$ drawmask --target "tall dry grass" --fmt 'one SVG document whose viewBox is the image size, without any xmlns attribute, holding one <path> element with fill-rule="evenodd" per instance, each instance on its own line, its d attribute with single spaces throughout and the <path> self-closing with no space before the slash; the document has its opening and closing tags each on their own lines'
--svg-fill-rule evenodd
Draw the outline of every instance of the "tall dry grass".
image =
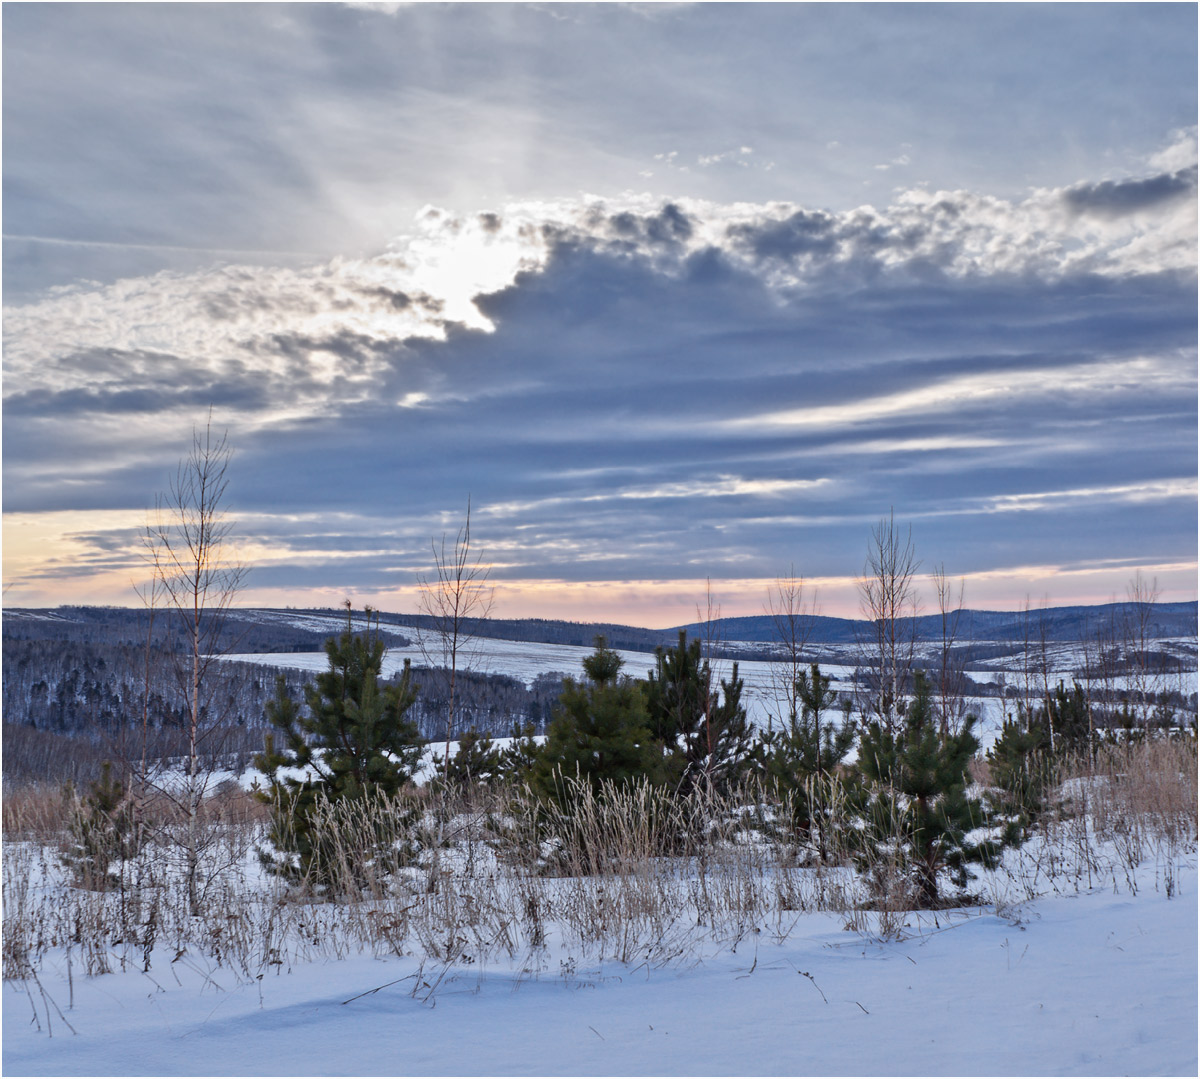
<svg viewBox="0 0 1200 1079">
<path fill-rule="evenodd" d="M 266 842 L 270 810 L 237 790 L 225 790 L 205 805 L 201 903 L 191 914 L 176 849 L 164 840 L 173 822 L 167 805 L 142 806 L 147 836 L 130 857 L 112 867 L 112 884 L 82 888 L 62 856 L 70 843 L 71 807 L 62 791 L 26 792 L 4 803 L 4 976 L 22 977 L 37 969 L 47 952 L 65 949 L 88 975 L 126 968 L 152 973 L 178 962 L 251 979 L 298 962 L 361 953 L 410 957 L 423 973 L 413 985 L 433 987 L 448 969 L 501 963 L 532 975 L 596 960 L 665 964 L 762 935 L 785 939 L 807 911 L 835 912 L 850 930 L 885 937 L 901 932 L 914 902 L 900 854 L 854 868 L 854 810 L 835 784 L 821 795 L 829 814 L 819 838 L 794 830 L 790 809 L 752 786 L 725 797 L 701 790 L 682 797 L 643 782 L 620 786 L 565 781 L 562 799 L 548 805 L 526 789 L 479 787 L 456 793 L 421 791 L 317 806 L 323 853 L 308 877 L 288 878 L 264 872 L 257 854 Z M 1196 744 L 1162 740 L 1116 747 L 1063 769 L 1059 799 L 1041 819 L 1029 844 L 1011 853 L 989 887 L 993 902 L 1012 904 L 1047 892 L 1108 885 L 1132 891 L 1146 882 L 1145 865 L 1152 862 L 1154 886 L 1176 895 L 1179 866 L 1196 852 Z"/>
<path fill-rule="evenodd" d="M 1141 739 L 1098 747 L 1094 755 L 1081 753 L 1060 763 L 1051 801 L 1037 821 L 1028 843 L 1005 859 L 1004 876 L 1010 887 L 1003 897 L 994 885 L 993 898 L 1002 903 L 1045 895 L 1106 886 L 1136 894 L 1142 885 L 1144 864 L 1153 866 L 1155 887 L 1170 897 L 1177 895 L 1179 870 L 1184 860 L 1195 857 L 1197 849 L 1197 744 L 1194 736 Z"/>
</svg>

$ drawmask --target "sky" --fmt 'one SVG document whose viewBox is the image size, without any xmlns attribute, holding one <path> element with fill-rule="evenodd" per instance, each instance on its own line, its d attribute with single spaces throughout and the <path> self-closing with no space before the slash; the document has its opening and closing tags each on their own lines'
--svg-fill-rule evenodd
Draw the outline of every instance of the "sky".
<svg viewBox="0 0 1200 1079">
<path fill-rule="evenodd" d="M 1139 572 L 1169 601 L 1197 597 L 1196 6 L 1189 4 L 941 5 L 6 4 L 3 9 L 4 604 L 135 603 L 146 517 L 209 414 L 234 449 L 226 501 L 249 604 L 414 609 L 435 538 L 454 536 L 471 504 L 471 536 L 496 585 L 494 614 L 669 625 L 693 620 L 709 589 L 724 615 L 761 614 L 773 579 L 802 575 L 824 614 L 853 615 L 872 527 L 893 514 L 923 565 L 963 579 L 968 606 L 997 609 L 1118 599 Z"/>
</svg>

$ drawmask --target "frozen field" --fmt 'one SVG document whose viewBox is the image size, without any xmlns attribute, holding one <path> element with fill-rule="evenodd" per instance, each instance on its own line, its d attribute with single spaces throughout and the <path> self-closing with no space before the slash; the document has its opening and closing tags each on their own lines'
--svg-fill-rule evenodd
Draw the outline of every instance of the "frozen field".
<svg viewBox="0 0 1200 1079">
<path fill-rule="evenodd" d="M 480 638 L 472 642 L 470 668 L 478 672 L 509 675 L 529 685 L 540 674 L 552 672 L 579 677 L 583 660 L 593 649 L 586 647 Z M 752 722 L 765 728 L 772 713 L 778 714 L 779 665 L 764 661 L 739 661 L 738 670 L 745 683 L 743 699 Z M 325 670 L 328 660 L 323 652 L 297 653 L 235 654 L 223 658 L 314 672 Z M 428 663 L 426 656 L 438 654 L 432 639 L 422 648 L 422 630 L 404 626 L 400 631 L 413 640 L 409 646 L 389 648 L 384 661 L 384 676 L 400 672 L 406 659 L 417 665 Z M 976 733 L 986 750 L 998 735 L 1004 716 L 1004 702 L 997 697 L 969 698 L 967 707 L 981 719 Z M 1055 645 L 1048 651 L 1052 681 L 1062 678 L 1069 687 L 1072 673 L 1084 660 L 1078 645 Z M 287 622 L 298 627 L 333 634 L 345 631 L 345 621 L 333 615 L 288 615 Z M 654 668 L 654 657 L 647 652 L 618 651 L 624 661 L 624 673 L 641 678 Z M 822 664 L 822 673 L 833 676 L 836 691 L 851 690 L 854 663 Z M 995 683 L 1005 673 L 993 663 L 969 668 L 966 674 L 981 684 Z M 1190 694 L 1196 690 L 1196 673 L 1171 676 L 1171 689 L 1178 685 Z M 1172 651 L 1195 656 L 1195 641 L 1164 642 Z M 716 660 L 713 667 L 718 677 L 729 677 L 733 661 Z M 1012 672 L 1005 675 L 1010 685 L 1017 684 Z"/>
</svg>

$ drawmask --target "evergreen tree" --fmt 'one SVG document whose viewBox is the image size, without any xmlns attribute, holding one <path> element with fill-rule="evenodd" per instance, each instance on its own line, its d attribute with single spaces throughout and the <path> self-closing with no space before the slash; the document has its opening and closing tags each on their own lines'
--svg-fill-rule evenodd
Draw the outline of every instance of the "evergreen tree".
<svg viewBox="0 0 1200 1079">
<path fill-rule="evenodd" d="M 514 724 L 511 743 L 500 752 L 499 774 L 506 782 L 520 786 L 528 783 L 542 752 L 542 748 L 535 738 L 536 728 L 533 722 L 520 726 Z"/>
<path fill-rule="evenodd" d="M 1034 715 L 1019 708 L 1016 718 L 1006 718 L 999 737 L 987 755 L 992 782 L 1001 791 L 1005 809 L 1015 827 L 1024 835 L 1042 810 L 1046 793 L 1054 773 L 1054 761 L 1050 749 L 1049 734 L 1044 722 L 1044 710 Z"/>
<path fill-rule="evenodd" d="M 329 668 L 305 687 L 307 716 L 291 698 L 282 675 L 277 681 L 277 698 L 266 706 L 267 718 L 284 736 L 285 748 L 277 753 L 272 735 L 268 735 L 266 749 L 255 761 L 270 783 L 257 797 L 276 808 L 269 839 L 284 858 L 263 854 L 264 863 L 274 870 L 324 883 L 330 853 L 313 827 L 313 811 L 319 800 L 360 799 L 372 793 L 395 795 L 410 781 L 421 756 L 422 742 L 417 727 L 406 716 L 416 697 L 407 660 L 399 684 L 378 683 L 385 647 L 378 634 L 354 634 L 349 629 L 338 639 L 325 642 Z M 389 857 L 388 851 L 361 851 L 364 858 Z M 280 769 L 301 771 L 302 776 L 280 775 Z"/>
<path fill-rule="evenodd" d="M 814 836 L 820 861 L 826 861 L 828 818 L 834 793 L 835 771 L 854 744 L 857 731 L 849 713 L 849 700 L 843 702 L 841 723 L 822 720 L 823 715 L 838 704 L 838 694 L 831 689 L 831 677 L 821 675 L 818 664 L 813 663 L 810 672 L 801 672 L 795 684 L 795 699 L 800 708 L 800 715 L 792 714 L 781 731 L 774 731 L 765 739 L 766 769 L 769 782 L 788 808 L 793 826 L 799 834 Z"/>
<path fill-rule="evenodd" d="M 119 875 L 111 871 L 114 863 L 121 864 L 134 856 L 139 848 L 139 836 L 132 805 L 127 798 L 124 783 L 113 777 L 111 763 L 105 760 L 101 766 L 101 777 L 90 784 L 89 792 L 81 801 L 75 797 L 73 788 L 68 784 L 66 793 L 72 807 L 70 821 L 70 840 L 62 856 L 64 864 L 71 869 L 77 884 L 85 888 L 102 891 L 120 884 Z"/>
<path fill-rule="evenodd" d="M 939 907 L 938 874 L 948 868 L 957 887 L 966 887 L 970 862 L 995 867 L 1002 842 L 992 839 L 975 842 L 967 834 L 994 823 L 984 802 L 967 794 L 970 781 L 966 768 L 980 745 L 972 732 L 977 718 L 968 715 L 959 734 L 941 733 L 934 719 L 929 683 L 919 670 L 915 679 L 915 693 L 902 727 L 894 732 L 878 720 L 868 723 L 860 741 L 859 766 L 865 783 L 864 828 L 860 836 L 871 862 L 899 852 L 914 877 L 914 900 L 921 909 Z"/>
<path fill-rule="evenodd" d="M 712 689 L 713 677 L 708 659 L 702 659 L 700 639 L 688 642 L 685 631 L 680 630 L 678 646 L 669 650 L 660 646 L 655 652 L 655 669 L 650 672 L 645 688 L 647 711 L 651 733 L 664 749 L 668 779 L 685 791 L 704 783 L 721 790 L 728 790 L 744 772 L 753 754 L 753 733 L 741 697 L 744 685 L 735 662 L 730 679 L 721 681 L 719 690 Z"/>
<path fill-rule="evenodd" d="M 1087 749 L 1091 740 L 1091 726 L 1087 696 L 1077 681 L 1073 685 L 1072 690 L 1068 692 L 1060 680 L 1040 711 L 1039 723 L 1052 732 L 1053 748 L 1057 755 L 1062 755 Z"/>
<path fill-rule="evenodd" d="M 657 783 L 663 777 L 662 751 L 650 732 L 642 684 L 618 675 L 623 662 L 616 652 L 607 648 L 604 636 L 595 638 L 595 652 L 582 661 L 586 680 L 565 679 L 556 714 L 548 729 L 547 740 L 532 771 L 531 784 L 541 796 L 560 803 L 563 799 L 563 779 L 579 777 L 594 789 L 605 779 L 621 785 L 644 775 Z"/>
<path fill-rule="evenodd" d="M 444 771 L 441 780 L 449 789 L 463 790 L 476 786 L 486 785 L 496 779 L 502 771 L 502 753 L 488 736 L 471 729 L 462 733 L 456 753 L 452 756 L 448 767 Z"/>
</svg>

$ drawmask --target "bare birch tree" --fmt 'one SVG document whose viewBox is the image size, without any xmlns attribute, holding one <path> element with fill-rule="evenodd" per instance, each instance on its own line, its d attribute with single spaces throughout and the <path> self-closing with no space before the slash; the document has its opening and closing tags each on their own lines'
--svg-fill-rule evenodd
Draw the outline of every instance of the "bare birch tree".
<svg viewBox="0 0 1200 1079">
<path fill-rule="evenodd" d="M 433 575 L 420 579 L 420 611 L 429 618 L 429 630 L 421 632 L 420 645 L 426 664 L 442 671 L 446 679 L 448 696 L 443 777 L 448 781 L 451 742 L 457 726 L 457 677 L 460 670 L 469 670 L 475 658 L 478 622 L 490 616 L 494 598 L 494 589 L 489 582 L 490 568 L 471 544 L 471 506 L 468 498 L 466 518 L 453 543 L 449 544 L 445 533 L 432 543 Z"/>
<path fill-rule="evenodd" d="M 1156 578 L 1147 580 L 1139 570 L 1127 586 L 1120 627 L 1126 670 L 1130 709 L 1136 721 L 1149 730 L 1163 687 L 1163 669 L 1153 647 L 1154 640 L 1153 607 L 1161 595 Z"/>
<path fill-rule="evenodd" d="M 943 564 L 936 567 L 930 575 L 937 602 L 940 628 L 940 638 L 937 659 L 938 665 L 935 675 L 935 705 L 942 737 L 959 733 L 966 714 L 966 673 L 961 653 L 957 648 L 963 627 L 965 584 L 961 577 L 956 584 L 949 579 Z"/>
<path fill-rule="evenodd" d="M 777 579 L 769 591 L 766 611 L 771 619 L 775 641 L 780 650 L 780 656 L 771 665 L 772 692 L 780 721 L 784 729 L 799 716 L 797 686 L 806 669 L 805 650 L 812 633 L 814 619 L 818 610 L 815 592 L 808 595 L 804 578 L 797 575 L 793 565 L 787 575 Z"/>
<path fill-rule="evenodd" d="M 186 693 L 185 718 L 186 776 L 182 792 L 167 784 L 162 789 L 182 813 L 185 829 L 181 841 L 189 906 L 194 910 L 199 906 L 200 862 L 203 845 L 200 814 L 211 780 L 215 755 L 221 751 L 225 723 L 214 696 L 219 681 L 209 675 L 219 660 L 228 616 L 245 579 L 245 567 L 227 551 L 226 543 L 232 526 L 223 509 L 231 454 L 225 433 L 213 432 L 211 414 L 203 429 L 194 429 L 191 452 L 180 462 L 168 493 L 157 500 L 155 512 L 144 533 L 144 550 L 156 584 L 148 587 L 152 596 L 161 596 L 165 611 L 184 642 L 177 671 Z"/>
<path fill-rule="evenodd" d="M 860 607 L 867 624 L 858 643 L 867 677 L 865 712 L 877 716 L 884 729 L 894 732 L 898 718 L 903 714 L 902 700 L 913 666 L 919 610 L 916 579 L 920 566 L 912 543 L 911 526 L 904 533 L 895 525 L 894 512 L 881 519 L 872 530 L 862 576 L 859 581 Z"/>
</svg>

